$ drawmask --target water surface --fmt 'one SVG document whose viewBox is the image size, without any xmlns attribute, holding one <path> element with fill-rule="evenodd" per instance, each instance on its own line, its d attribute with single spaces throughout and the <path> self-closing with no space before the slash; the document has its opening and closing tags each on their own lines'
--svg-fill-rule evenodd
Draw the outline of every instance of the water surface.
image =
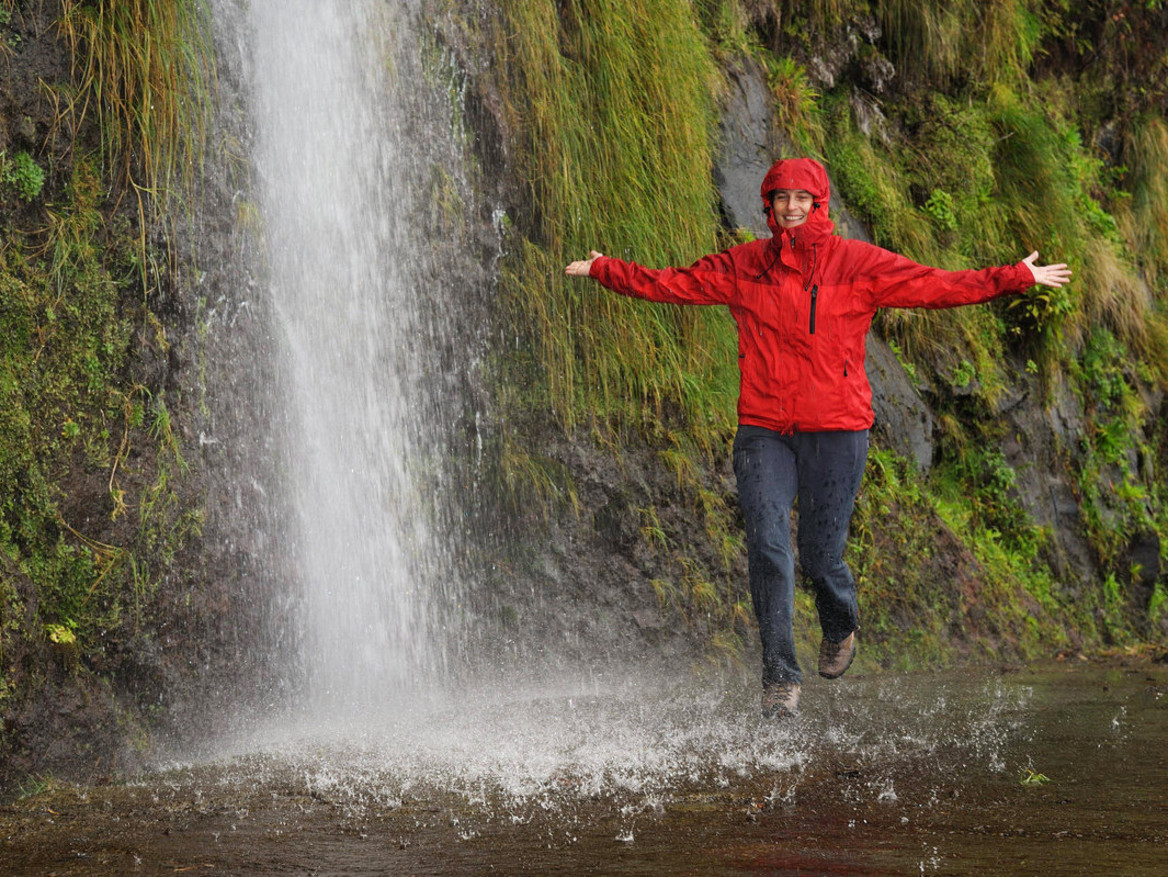
<svg viewBox="0 0 1168 877">
<path fill-rule="evenodd" d="M 252 728 L 208 757 L 159 769 L 129 782 L 96 788 L 51 790 L 0 809 L 1 854 L 9 873 L 420 874 L 1162 874 L 1168 857 L 1168 666 L 1116 662 L 1014 671 L 847 677 L 839 682 L 808 681 L 804 715 L 793 723 L 759 721 L 754 686 L 744 680 L 635 684 L 622 680 L 483 688 L 388 713 L 365 725 L 319 731 Z"/>
</svg>

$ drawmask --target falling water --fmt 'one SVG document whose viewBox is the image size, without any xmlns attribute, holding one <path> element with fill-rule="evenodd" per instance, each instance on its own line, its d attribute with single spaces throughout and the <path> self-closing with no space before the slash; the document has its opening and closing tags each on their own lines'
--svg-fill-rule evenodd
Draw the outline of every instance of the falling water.
<svg viewBox="0 0 1168 877">
<path fill-rule="evenodd" d="M 258 174 L 270 286 L 283 347 L 282 362 L 289 394 L 288 472 L 300 527 L 298 547 L 305 621 L 303 659 L 312 705 L 328 710 L 359 711 L 392 703 L 436 665 L 440 655 L 432 640 L 433 610 L 428 597 L 441 557 L 419 472 L 427 455 L 434 457 L 433 402 L 427 395 L 430 352 L 421 278 L 433 279 L 411 230 L 413 170 L 419 159 L 416 144 L 403 143 L 404 122 L 396 95 L 403 74 L 395 61 L 393 5 L 365 0 L 251 0 L 248 13 L 253 49 L 254 164 Z"/>
</svg>

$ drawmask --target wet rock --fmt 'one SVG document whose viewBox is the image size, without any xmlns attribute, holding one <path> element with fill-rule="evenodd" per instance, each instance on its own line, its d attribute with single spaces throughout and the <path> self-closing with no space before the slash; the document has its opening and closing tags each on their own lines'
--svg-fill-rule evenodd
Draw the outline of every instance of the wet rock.
<svg viewBox="0 0 1168 877">
<path fill-rule="evenodd" d="M 870 137 L 874 134 L 887 143 L 889 138 L 886 132 L 887 124 L 887 118 L 876 99 L 869 95 L 854 89 L 849 100 L 858 127 L 866 136 Z"/>
<path fill-rule="evenodd" d="M 872 388 L 872 401 L 875 417 L 873 432 L 882 444 L 913 460 L 919 470 L 926 473 L 931 467 L 933 458 L 933 434 L 934 421 L 931 411 L 922 401 L 906 371 L 887 344 L 874 333 L 870 333 L 867 340 L 866 368 Z"/>
<path fill-rule="evenodd" d="M 639 539 L 639 523 L 636 511 L 622 491 L 612 498 L 595 512 L 594 520 L 597 533 L 615 549 L 626 554 Z"/>
<path fill-rule="evenodd" d="M 1156 582 L 1161 578 L 1161 542 L 1159 537 L 1153 530 L 1147 529 L 1135 534 L 1129 542 L 1118 564 L 1119 569 L 1130 589 L 1130 600 L 1136 610 L 1142 614 L 1146 612 L 1150 603 Z"/>
<path fill-rule="evenodd" d="M 891 82 L 896 78 L 896 69 L 890 61 L 872 47 L 866 46 L 866 51 L 861 52 L 859 66 L 865 81 L 869 89 L 875 94 L 883 94 L 889 89 Z"/>
<path fill-rule="evenodd" d="M 1014 495 L 1036 525 L 1047 528 L 1054 538 L 1044 548 L 1045 559 L 1052 567 L 1061 586 L 1073 595 L 1090 586 L 1098 573 L 1083 523 L 1078 496 L 1067 478 L 1069 461 L 1079 446 L 1083 424 L 1082 408 L 1063 381 L 1057 380 L 1056 385 L 1049 390 L 1050 400 L 1044 407 L 1028 401 L 1043 394 L 1037 386 L 1030 388 L 1025 402 L 1002 406 L 1001 414 L 1008 425 L 1002 444 L 1003 457 L 1015 472 Z"/>
<path fill-rule="evenodd" d="M 655 630 L 664 627 L 665 623 L 659 611 L 648 609 L 642 609 L 633 612 L 633 618 L 639 628 L 643 630 Z"/>
</svg>

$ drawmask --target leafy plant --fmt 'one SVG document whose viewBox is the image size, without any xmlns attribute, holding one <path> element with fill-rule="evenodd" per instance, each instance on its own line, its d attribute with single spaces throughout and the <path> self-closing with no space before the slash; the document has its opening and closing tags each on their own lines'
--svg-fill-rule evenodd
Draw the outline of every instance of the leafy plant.
<svg viewBox="0 0 1168 877">
<path fill-rule="evenodd" d="M 774 101 L 773 105 L 777 122 L 792 139 L 801 144 L 804 152 L 818 151 L 821 146 L 821 137 L 818 110 L 819 92 L 812 84 L 804 67 L 791 57 L 766 53 L 764 57 L 767 70 L 767 81 Z"/>
<path fill-rule="evenodd" d="M 76 644 L 77 640 L 74 630 L 77 624 L 70 619 L 63 624 L 47 624 L 45 627 L 46 633 L 50 641 L 56 644 L 61 645 L 71 646 Z"/>
<path fill-rule="evenodd" d="M 976 378 L 976 368 L 967 360 L 963 359 L 959 365 L 954 369 L 952 377 L 952 385 L 956 388 L 963 389 L 969 386 L 972 381 Z"/>
<path fill-rule="evenodd" d="M 1030 768 L 1026 768 L 1021 771 L 1019 783 L 1026 786 L 1039 786 L 1044 785 L 1050 782 L 1050 778 L 1041 773 L 1037 772 Z"/>
<path fill-rule="evenodd" d="M 4 152 L 0 152 L 0 184 L 12 187 L 23 201 L 30 202 L 39 197 L 43 189 L 45 181 L 45 171 L 41 168 L 27 151 L 19 151 L 9 160 Z"/>
<path fill-rule="evenodd" d="M 957 217 L 954 211 L 954 202 L 952 196 L 942 189 L 934 189 L 928 200 L 924 203 L 923 210 L 943 231 L 956 231 L 958 227 Z"/>
</svg>

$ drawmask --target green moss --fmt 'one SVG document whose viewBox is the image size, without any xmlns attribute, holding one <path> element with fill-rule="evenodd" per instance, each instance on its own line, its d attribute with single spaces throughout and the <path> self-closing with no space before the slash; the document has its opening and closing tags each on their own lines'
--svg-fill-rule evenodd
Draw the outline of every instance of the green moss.
<svg viewBox="0 0 1168 877">
<path fill-rule="evenodd" d="M 0 255 L 0 549 L 6 558 L 5 587 L 0 594 L 0 661 L 11 653 L 4 640 L 43 641 L 49 630 L 65 629 L 76 638 L 71 650 L 81 666 L 117 638 L 117 630 L 140 618 L 140 590 L 133 574 L 145 564 L 162 562 L 191 528 L 185 507 L 166 516 L 150 515 L 150 506 L 180 506 L 169 478 L 178 454 L 172 432 L 148 434 L 139 414 L 147 392 L 128 382 L 128 369 L 138 329 L 145 318 L 133 255 L 139 245 L 130 234 L 114 235 L 106 219 L 103 186 L 95 160 L 78 159 L 69 171 L 67 186 L 50 194 L 40 226 L 32 232 L 6 228 Z M 159 466 L 153 475 L 128 462 L 131 447 L 159 449 L 144 456 Z M 129 507 L 125 495 L 144 482 L 148 485 L 139 508 Z M 20 595 L 10 577 L 25 581 L 31 591 Z M 7 678 L 10 668 L 0 663 L 0 672 Z"/>
<path fill-rule="evenodd" d="M 1142 471 L 1138 462 L 1147 452 L 1139 446 L 1139 434 L 1147 416 L 1146 406 L 1133 384 L 1134 376 L 1130 371 L 1131 355 L 1125 346 L 1108 330 L 1099 327 L 1089 338 L 1083 355 L 1071 365 L 1086 418 L 1080 449 L 1084 461 L 1078 473 L 1078 485 L 1082 498 L 1082 512 L 1093 547 L 1106 565 L 1111 568 L 1131 539 L 1140 532 L 1155 529 L 1159 496 L 1159 485 L 1149 480 L 1147 471 Z"/>
</svg>

